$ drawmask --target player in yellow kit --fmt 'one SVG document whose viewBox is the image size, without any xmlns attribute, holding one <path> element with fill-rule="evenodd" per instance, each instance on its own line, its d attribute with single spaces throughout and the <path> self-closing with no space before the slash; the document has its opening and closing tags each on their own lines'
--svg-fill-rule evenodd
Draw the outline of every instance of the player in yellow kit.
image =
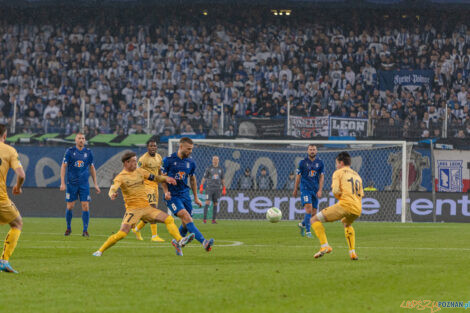
<svg viewBox="0 0 470 313">
<path fill-rule="evenodd" d="M 162 158 L 160 154 L 156 153 L 157 151 L 157 144 L 156 139 L 152 138 L 147 141 L 147 152 L 139 158 L 138 162 L 138 166 L 156 176 L 160 174 L 162 162 Z M 158 204 L 158 183 L 154 181 L 147 180 L 144 182 L 147 188 L 147 198 L 150 205 L 156 209 Z M 151 228 L 152 236 L 151 241 L 158 242 L 164 242 L 164 239 L 158 236 L 157 231 L 157 223 L 151 223 Z M 136 235 L 138 240 L 143 240 L 140 230 L 144 227 L 146 223 L 144 221 L 140 221 L 135 228 L 132 228 L 132 230 Z"/>
<path fill-rule="evenodd" d="M 126 209 L 119 232 L 109 237 L 99 250 L 92 254 L 95 256 L 101 256 L 103 252 L 112 246 L 121 239 L 125 238 L 133 226 L 141 220 L 148 222 L 158 222 L 165 223 L 169 233 L 174 237 L 172 244 L 176 250 L 176 254 L 182 256 L 182 248 L 188 243 L 194 239 L 194 234 L 190 234 L 183 238 L 180 234 L 178 229 L 174 223 L 174 219 L 166 213 L 150 206 L 147 197 L 147 190 L 144 181 L 149 180 L 171 184 L 176 184 L 176 180 L 170 177 L 150 174 L 149 172 L 137 167 L 137 158 L 135 152 L 127 152 L 122 156 L 122 160 L 124 169 L 116 176 L 108 194 L 112 201 L 118 197 L 117 191 L 121 187 Z"/>
<path fill-rule="evenodd" d="M 362 180 L 360 176 L 355 171 L 350 168 L 351 162 L 351 156 L 346 152 L 340 152 L 336 159 L 336 170 L 333 175 L 332 182 L 332 191 L 335 198 L 339 200 L 336 204 L 325 209 L 318 213 L 311 219 L 311 223 L 320 242 L 321 246 L 320 250 L 314 255 L 315 259 L 331 252 L 332 250 L 327 241 L 325 230 L 322 223 L 327 222 L 333 222 L 341 219 L 344 226 L 345 235 L 349 249 L 350 258 L 354 261 L 358 259 L 355 249 L 355 233 L 352 224 L 361 214 L 362 208 L 362 198 L 364 194 Z"/>
<path fill-rule="evenodd" d="M 17 181 L 12 190 L 13 195 L 17 195 L 22 193 L 22 186 L 25 179 L 25 173 L 19 160 L 17 151 L 12 147 L 6 144 L 7 130 L 5 125 L 0 124 L 0 200 L 0 224 L 10 224 L 10 230 L 7 235 L 4 242 L 3 251 L 0 257 L 0 271 L 15 273 L 19 273 L 13 269 L 9 263 L 9 260 L 17 244 L 22 228 L 23 223 L 21 216 L 13 202 L 9 199 L 6 188 L 6 181 L 8 172 L 10 168 L 14 170 L 17 176 Z"/>
</svg>

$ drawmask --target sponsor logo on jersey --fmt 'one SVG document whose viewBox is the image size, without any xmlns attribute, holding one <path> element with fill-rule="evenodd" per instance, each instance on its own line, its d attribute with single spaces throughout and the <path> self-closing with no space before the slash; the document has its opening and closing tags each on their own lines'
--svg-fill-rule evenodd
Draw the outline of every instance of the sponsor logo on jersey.
<svg viewBox="0 0 470 313">
<path fill-rule="evenodd" d="M 84 161 L 80 160 L 77 160 L 74 165 L 76 167 L 80 168 L 84 167 L 84 163 L 85 165 Z"/>
<path fill-rule="evenodd" d="M 184 180 L 186 173 L 182 171 L 180 171 L 176 173 L 175 178 L 177 180 Z"/>
</svg>

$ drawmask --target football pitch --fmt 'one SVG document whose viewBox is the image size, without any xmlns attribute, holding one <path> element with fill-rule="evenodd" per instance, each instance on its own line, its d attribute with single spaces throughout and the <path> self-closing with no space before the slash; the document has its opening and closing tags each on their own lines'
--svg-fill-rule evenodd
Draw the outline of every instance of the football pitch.
<svg viewBox="0 0 470 313">
<path fill-rule="evenodd" d="M 90 219 L 90 238 L 81 237 L 81 219 L 75 218 L 72 225 L 73 233 L 71 237 L 64 237 L 65 220 L 54 218 L 24 218 L 24 229 L 10 264 L 21 274 L 0 273 L 0 312 L 163 312 L 380 312 L 409 312 L 418 311 L 400 307 L 404 301 L 421 300 L 444 301 L 469 301 L 468 269 L 470 228 L 465 224 L 412 224 L 355 222 L 357 261 L 350 261 L 342 225 L 338 223 L 325 225 L 329 242 L 334 251 L 320 259 L 312 258 L 319 246 L 316 238 L 310 239 L 300 237 L 295 222 L 270 223 L 266 221 L 221 221 L 216 225 L 195 222 L 205 236 L 215 238 L 216 245 L 209 254 L 195 241 L 185 248 L 183 257 L 177 257 L 170 243 L 170 237 L 164 225 L 159 225 L 159 234 L 167 241 L 163 243 L 150 243 L 150 227 L 143 228 L 144 241 L 137 241 L 133 233 L 99 257 L 92 256 L 109 235 L 119 229 L 120 219 Z M 0 232 L 2 243 L 8 228 L 2 225 Z"/>
</svg>

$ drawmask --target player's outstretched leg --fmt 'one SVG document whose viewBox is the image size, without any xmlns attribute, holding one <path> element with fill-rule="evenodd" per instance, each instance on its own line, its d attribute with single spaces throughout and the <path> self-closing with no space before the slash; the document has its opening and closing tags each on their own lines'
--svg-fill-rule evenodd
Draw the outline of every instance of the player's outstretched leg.
<svg viewBox="0 0 470 313">
<path fill-rule="evenodd" d="M 140 221 L 133 229 L 132 227 L 132 233 L 133 231 L 136 235 L 137 240 L 143 240 L 143 238 L 140 231 L 145 225 L 146 223 L 144 221 Z"/>
<path fill-rule="evenodd" d="M 324 255 L 331 252 L 332 250 L 327 241 L 327 238 L 324 227 L 321 221 L 319 220 L 323 219 L 323 218 L 321 211 L 320 213 L 315 215 L 311 220 L 315 233 L 320 242 L 321 247 L 320 250 L 313 256 L 316 258 L 322 257 Z"/>
<path fill-rule="evenodd" d="M 11 228 L 6 237 L 4 242 L 4 246 L 3 251 L 0 258 L 0 271 L 12 273 L 19 273 L 11 267 L 10 263 L 9 265 L 9 260 L 15 249 L 22 230 L 22 220 L 21 216 L 19 216 L 9 224 Z"/>
<path fill-rule="evenodd" d="M 130 225 L 123 225 L 119 231 L 115 234 L 111 235 L 105 242 L 97 251 L 93 253 L 93 256 L 101 256 L 103 253 L 105 251 L 111 247 L 119 241 L 126 237 L 130 229 Z"/>
<path fill-rule="evenodd" d="M 349 253 L 351 260 L 358 260 L 358 257 L 355 251 L 355 232 L 354 228 L 350 225 L 344 224 L 344 230 L 346 239 L 349 249 Z"/>
<path fill-rule="evenodd" d="M 206 240 L 202 234 L 194 224 L 192 218 L 189 213 L 185 210 L 180 210 L 177 214 L 183 222 L 185 224 L 185 228 L 191 233 L 195 234 L 195 239 L 199 241 L 203 246 L 206 251 L 210 252 L 214 243 L 214 239 L 212 239 Z"/>
</svg>

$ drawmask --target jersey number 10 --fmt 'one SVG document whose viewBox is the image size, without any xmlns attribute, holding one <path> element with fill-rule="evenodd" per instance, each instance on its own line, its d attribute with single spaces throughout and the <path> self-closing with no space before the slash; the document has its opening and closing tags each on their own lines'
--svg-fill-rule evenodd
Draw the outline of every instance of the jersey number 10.
<svg viewBox="0 0 470 313">
<path fill-rule="evenodd" d="M 359 192 L 361 188 L 361 184 L 359 180 L 354 180 L 352 176 L 351 178 L 347 180 L 347 181 L 351 183 L 352 190 L 352 194 L 354 194 L 358 195 Z"/>
</svg>

